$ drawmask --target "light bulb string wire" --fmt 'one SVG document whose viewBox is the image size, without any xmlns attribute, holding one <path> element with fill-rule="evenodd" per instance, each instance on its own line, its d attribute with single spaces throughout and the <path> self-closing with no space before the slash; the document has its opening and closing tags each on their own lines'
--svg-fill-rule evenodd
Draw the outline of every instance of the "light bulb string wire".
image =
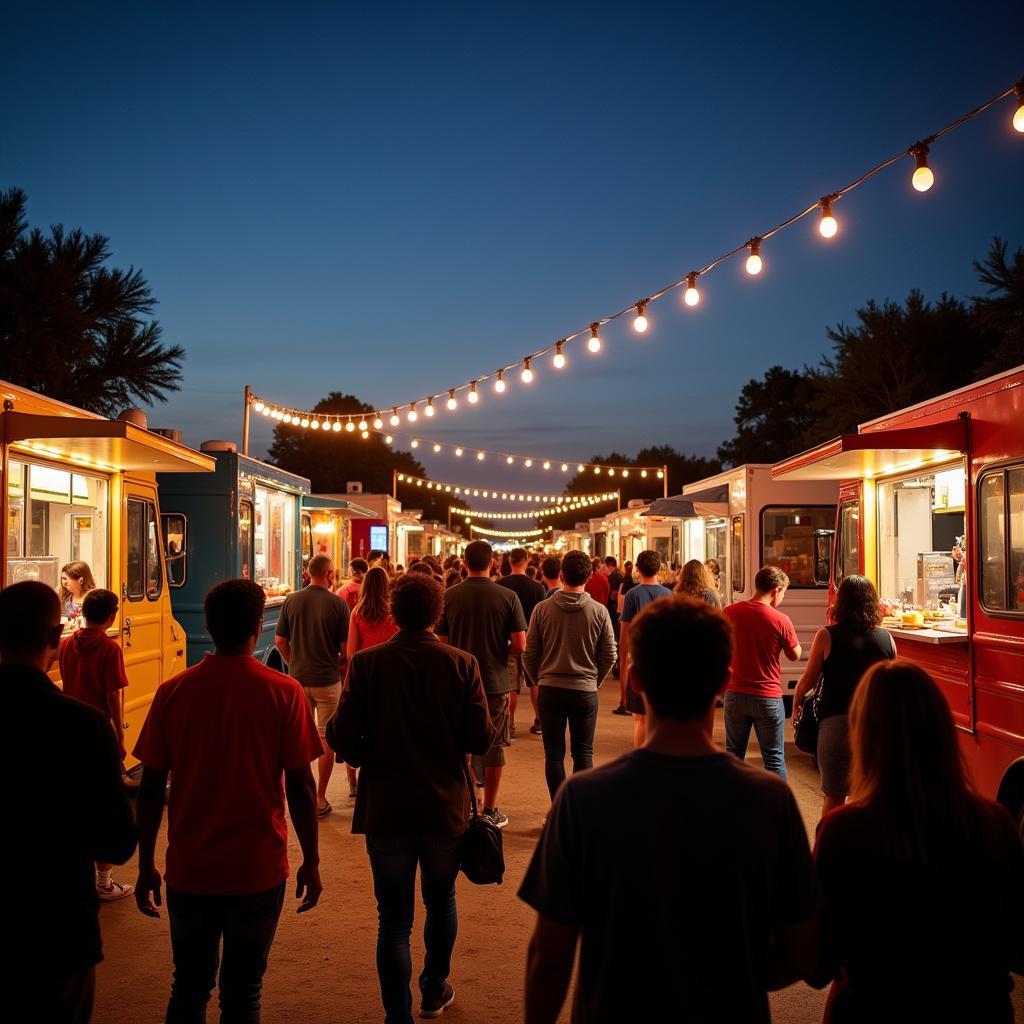
<svg viewBox="0 0 1024 1024">
<path fill-rule="evenodd" d="M 490 519 L 526 519 L 557 515 L 572 511 L 576 511 L 617 500 L 617 494 L 596 496 L 589 500 L 580 500 L 583 496 L 571 496 L 562 504 L 549 505 L 545 507 L 514 511 L 486 510 L 476 510 L 452 505 L 451 514 L 475 518 Z"/>
<path fill-rule="evenodd" d="M 541 501 L 547 504 L 556 504 L 559 497 L 563 497 L 566 505 L 578 499 L 598 499 L 615 500 L 621 495 L 619 491 L 596 492 L 587 494 L 558 496 L 535 491 L 531 493 L 505 487 L 497 488 L 486 486 L 469 486 L 422 477 L 403 472 L 395 472 L 395 484 L 419 487 L 425 485 L 428 490 L 440 491 L 457 494 L 462 497 L 482 497 L 488 499 L 523 503 Z"/>
<path fill-rule="evenodd" d="M 430 395 L 414 400 L 386 406 L 385 410 L 419 406 L 471 388 L 516 368 L 528 359 L 532 362 L 581 337 L 590 335 L 592 325 L 602 327 L 635 311 L 640 304 L 646 305 L 685 285 L 693 276 L 700 277 L 750 248 L 753 241 L 762 241 L 770 238 L 801 220 L 821 207 L 820 198 L 771 229 L 755 235 L 748 241 L 719 256 L 698 269 L 690 271 L 681 278 L 634 302 L 619 311 L 598 319 L 571 333 L 490 373 L 481 374 L 457 386 L 443 389 Z M 911 146 L 878 163 L 844 187 L 825 196 L 834 203 L 879 173 L 905 158 L 914 155 L 921 145 L 928 146 L 968 122 L 1004 99 L 1017 93 L 1023 78 Z M 294 410 L 276 403 L 265 403 L 293 415 L 312 418 L 315 414 L 306 411 Z M 341 419 L 354 420 L 365 418 L 366 414 L 342 414 Z M 375 415 L 381 417 L 385 416 L 385 411 L 378 411 Z M 265 401 L 253 395 L 251 401 Z"/>
</svg>

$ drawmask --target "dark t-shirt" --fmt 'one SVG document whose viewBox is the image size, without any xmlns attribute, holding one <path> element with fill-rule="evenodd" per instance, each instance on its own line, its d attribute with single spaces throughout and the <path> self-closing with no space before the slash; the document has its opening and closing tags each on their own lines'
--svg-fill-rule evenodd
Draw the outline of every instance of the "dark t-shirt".
<svg viewBox="0 0 1024 1024">
<path fill-rule="evenodd" d="M 511 590 L 482 577 L 470 577 L 445 592 L 443 616 L 435 631 L 438 636 L 445 637 L 451 645 L 474 656 L 479 664 L 484 691 L 492 696 L 506 693 L 511 689 L 508 671 L 509 639 L 512 633 L 526 631 L 527 624 L 518 596 Z"/>
<path fill-rule="evenodd" d="M 893 658 L 895 650 L 891 635 L 881 627 L 865 632 L 839 624 L 826 627 L 830 637 L 830 651 L 822 666 L 822 678 L 819 685 L 820 695 L 817 711 L 818 720 L 840 714 L 847 714 L 856 687 L 865 672 L 876 662 Z"/>
<path fill-rule="evenodd" d="M 1010 1001 L 1010 970 L 1024 968 L 1024 850 L 1015 826 L 1001 806 L 979 799 L 968 833 L 958 841 L 947 829 L 931 843 L 931 865 L 894 856 L 879 838 L 890 832 L 873 809 L 849 804 L 825 816 L 814 851 L 822 898 L 822 939 L 827 977 L 838 977 L 826 1020 L 834 1024 L 865 1021 L 963 1021 L 1010 1024 L 1014 1017 Z"/>
<path fill-rule="evenodd" d="M 543 584 L 523 574 L 513 573 L 498 580 L 499 585 L 512 590 L 519 598 L 525 619 L 528 625 L 534 608 L 547 596 L 547 590 Z"/>
<path fill-rule="evenodd" d="M 596 769 L 572 776 L 560 789 L 518 895 L 542 915 L 581 930 L 579 974 L 572 1015 L 573 1024 L 605 1022 L 705 1021 L 768 1022 L 770 1017 L 764 977 L 772 928 L 809 919 L 814 913 L 813 873 L 805 829 L 790 789 L 779 779 L 723 753 L 697 757 L 672 757 L 640 748 Z M 609 869 L 622 864 L 636 865 L 633 872 Z"/>
<path fill-rule="evenodd" d="M 619 589 L 623 581 L 623 575 L 617 568 L 607 575 L 610 591 L 608 602 L 608 607 L 613 611 L 617 611 L 617 600 Z"/>
<path fill-rule="evenodd" d="M 289 640 L 291 652 L 287 673 L 307 687 L 320 687 L 332 685 L 340 681 L 339 656 L 347 644 L 350 611 L 346 601 L 325 588 L 311 585 L 288 596 L 282 607 L 275 634 Z"/>
</svg>

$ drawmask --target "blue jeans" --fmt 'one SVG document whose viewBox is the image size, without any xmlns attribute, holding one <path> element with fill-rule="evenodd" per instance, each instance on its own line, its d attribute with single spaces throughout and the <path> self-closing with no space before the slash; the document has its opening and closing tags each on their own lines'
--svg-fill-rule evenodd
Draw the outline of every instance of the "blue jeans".
<svg viewBox="0 0 1024 1024">
<path fill-rule="evenodd" d="M 285 887 L 283 883 L 271 889 L 257 893 L 240 895 L 206 895 L 185 893 L 168 888 L 166 896 L 174 964 L 173 982 L 166 1015 L 166 1024 L 204 1024 L 211 991 L 217 979 L 217 969 L 220 962 L 219 997 L 222 1024 L 259 1024 L 262 982 L 283 903 Z M 223 939 L 223 958 L 219 954 Z"/>
<path fill-rule="evenodd" d="M 765 768 L 787 780 L 784 746 L 785 710 L 782 697 L 768 698 L 727 691 L 724 696 L 724 719 L 726 738 L 726 750 L 741 759 L 745 758 L 751 726 L 756 734 Z"/>
<path fill-rule="evenodd" d="M 367 835 L 366 840 L 378 909 L 379 922 L 376 959 L 386 1024 L 412 1024 L 410 937 L 414 915 L 416 868 L 420 868 L 422 896 L 426 911 L 424 927 L 425 963 L 418 982 L 422 997 L 434 997 L 442 994 L 451 968 L 451 959 L 457 932 L 455 884 L 459 868 L 458 849 L 461 836 L 384 837 Z"/>
<path fill-rule="evenodd" d="M 593 745 L 599 705 L 597 692 L 572 690 L 540 683 L 538 694 L 538 714 L 541 722 L 543 743 L 545 754 L 545 778 L 552 799 L 565 778 L 566 725 L 569 729 L 570 747 L 574 772 L 591 768 L 593 764 Z"/>
</svg>

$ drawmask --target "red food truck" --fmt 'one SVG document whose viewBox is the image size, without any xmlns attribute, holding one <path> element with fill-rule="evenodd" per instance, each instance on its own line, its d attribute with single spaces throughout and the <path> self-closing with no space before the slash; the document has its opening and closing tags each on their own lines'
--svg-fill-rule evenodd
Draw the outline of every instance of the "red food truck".
<svg viewBox="0 0 1024 1024">
<path fill-rule="evenodd" d="M 887 616 L 883 623 L 896 637 L 898 653 L 927 669 L 944 692 L 953 714 L 968 767 L 980 792 L 1003 803 L 1024 829 L 1024 366 L 860 425 L 857 434 L 842 436 L 773 466 L 774 478 L 792 480 L 829 479 L 841 482 L 830 585 L 831 597 L 845 574 L 867 574 L 876 585 Z"/>
</svg>

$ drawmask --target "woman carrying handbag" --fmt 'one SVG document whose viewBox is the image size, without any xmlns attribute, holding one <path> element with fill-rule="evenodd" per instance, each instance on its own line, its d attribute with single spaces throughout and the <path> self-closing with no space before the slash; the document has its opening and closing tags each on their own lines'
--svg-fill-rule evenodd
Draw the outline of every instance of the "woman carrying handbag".
<svg viewBox="0 0 1024 1024">
<path fill-rule="evenodd" d="M 874 585 L 866 576 L 846 576 L 840 585 L 832 611 L 833 624 L 818 631 L 814 638 L 805 669 L 796 687 L 793 703 L 794 731 L 799 749 L 806 749 L 803 734 L 810 723 L 800 721 L 804 713 L 813 713 L 817 720 L 817 738 L 815 754 L 821 779 L 823 797 L 822 816 L 845 803 L 849 790 L 850 756 L 848 712 L 857 685 L 866 671 L 875 663 L 896 657 L 895 643 L 888 631 L 880 627 L 882 612 Z M 804 698 L 814 692 L 813 707 L 806 708 Z"/>
</svg>

